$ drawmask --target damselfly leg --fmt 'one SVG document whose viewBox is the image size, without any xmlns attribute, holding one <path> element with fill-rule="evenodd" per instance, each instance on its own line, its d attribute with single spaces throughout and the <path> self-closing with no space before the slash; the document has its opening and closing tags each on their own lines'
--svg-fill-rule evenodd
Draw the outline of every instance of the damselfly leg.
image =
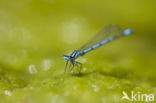
<svg viewBox="0 0 156 103">
<path fill-rule="evenodd" d="M 76 73 L 78 70 L 79 74 L 80 74 L 82 66 L 83 65 L 79 62 L 75 61 L 67 61 L 66 64 L 65 68 L 64 73 L 66 73 L 66 71 L 70 72 L 69 73 L 73 71 Z M 67 69 L 68 69 L 69 70 L 67 70 Z M 74 71 L 74 69 L 75 69 L 75 70 Z"/>
<path fill-rule="evenodd" d="M 68 62 L 70 61 L 67 61 L 65 66 L 64 73 L 65 73 L 68 66 Z"/>
<path fill-rule="evenodd" d="M 82 63 L 75 61 L 75 63 L 77 66 L 76 73 L 78 70 L 79 74 L 80 74 L 82 67 Z M 80 66 L 79 67 L 79 65 L 80 65 Z"/>
</svg>

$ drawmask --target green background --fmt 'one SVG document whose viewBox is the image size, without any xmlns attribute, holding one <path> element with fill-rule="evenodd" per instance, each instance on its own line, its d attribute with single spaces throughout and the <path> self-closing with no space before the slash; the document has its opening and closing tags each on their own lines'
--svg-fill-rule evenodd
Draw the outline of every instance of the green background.
<svg viewBox="0 0 156 103">
<path fill-rule="evenodd" d="M 131 91 L 156 95 L 156 0 L 0 0 L 0 103 L 128 103 L 131 101 L 125 100 L 121 100 L 124 90 L 130 97 Z M 62 54 L 68 54 L 80 47 L 89 40 L 104 26 L 109 25 L 110 24 L 116 24 L 121 25 L 124 29 L 129 28 L 133 28 L 134 32 L 133 35 L 126 37 L 120 39 L 102 47 L 93 52 L 91 52 L 81 58 L 77 59 L 83 64 L 82 74 L 80 75 L 64 74 L 65 63 L 62 58 Z"/>
</svg>

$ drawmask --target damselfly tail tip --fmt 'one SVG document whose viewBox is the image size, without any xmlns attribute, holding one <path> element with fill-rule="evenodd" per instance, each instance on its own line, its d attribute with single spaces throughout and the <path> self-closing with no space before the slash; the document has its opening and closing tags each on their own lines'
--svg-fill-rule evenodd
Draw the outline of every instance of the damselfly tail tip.
<svg viewBox="0 0 156 103">
<path fill-rule="evenodd" d="M 132 29 L 128 29 L 124 30 L 123 34 L 126 36 L 130 35 L 134 32 L 133 31 Z"/>
</svg>

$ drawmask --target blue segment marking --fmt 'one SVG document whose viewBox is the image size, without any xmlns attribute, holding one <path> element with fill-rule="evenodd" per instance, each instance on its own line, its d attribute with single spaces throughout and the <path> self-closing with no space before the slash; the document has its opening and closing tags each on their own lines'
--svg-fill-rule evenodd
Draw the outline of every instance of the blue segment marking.
<svg viewBox="0 0 156 103">
<path fill-rule="evenodd" d="M 97 44 L 92 47 L 93 48 L 95 49 L 100 46 L 100 44 Z"/>
<path fill-rule="evenodd" d="M 82 52 L 86 53 L 92 50 L 93 49 L 89 48 L 85 50 Z"/>
<path fill-rule="evenodd" d="M 116 38 L 112 37 L 107 40 L 112 41 Z"/>
<path fill-rule="evenodd" d="M 102 45 L 108 43 L 108 40 L 105 40 L 101 42 Z"/>
<path fill-rule="evenodd" d="M 127 36 L 131 34 L 132 34 L 133 30 L 132 32 L 132 29 L 127 29 L 125 30 L 124 30 L 123 34 Z"/>
</svg>

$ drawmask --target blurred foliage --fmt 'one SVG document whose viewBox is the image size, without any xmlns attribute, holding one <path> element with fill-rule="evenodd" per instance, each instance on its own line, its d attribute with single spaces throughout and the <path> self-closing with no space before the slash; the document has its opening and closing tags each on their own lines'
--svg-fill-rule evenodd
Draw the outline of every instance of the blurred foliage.
<svg viewBox="0 0 156 103">
<path fill-rule="evenodd" d="M 132 91 L 139 91 L 142 93 L 151 93 L 156 94 L 156 45 L 156 25 L 156 1 L 154 0 L 76 0 L 78 1 L 72 0 L 0 0 L 0 103 L 77 103 L 115 103 L 128 102 L 126 101 L 121 101 L 122 93 L 123 90 L 129 93 Z M 78 60 L 83 63 L 82 75 L 64 75 L 63 71 L 64 69 L 65 63 L 62 59 L 62 54 L 67 54 L 78 48 L 90 39 L 104 26 L 111 24 L 116 24 L 120 25 L 124 28 L 134 28 L 134 34 L 128 37 L 122 38 L 82 57 Z"/>
</svg>

